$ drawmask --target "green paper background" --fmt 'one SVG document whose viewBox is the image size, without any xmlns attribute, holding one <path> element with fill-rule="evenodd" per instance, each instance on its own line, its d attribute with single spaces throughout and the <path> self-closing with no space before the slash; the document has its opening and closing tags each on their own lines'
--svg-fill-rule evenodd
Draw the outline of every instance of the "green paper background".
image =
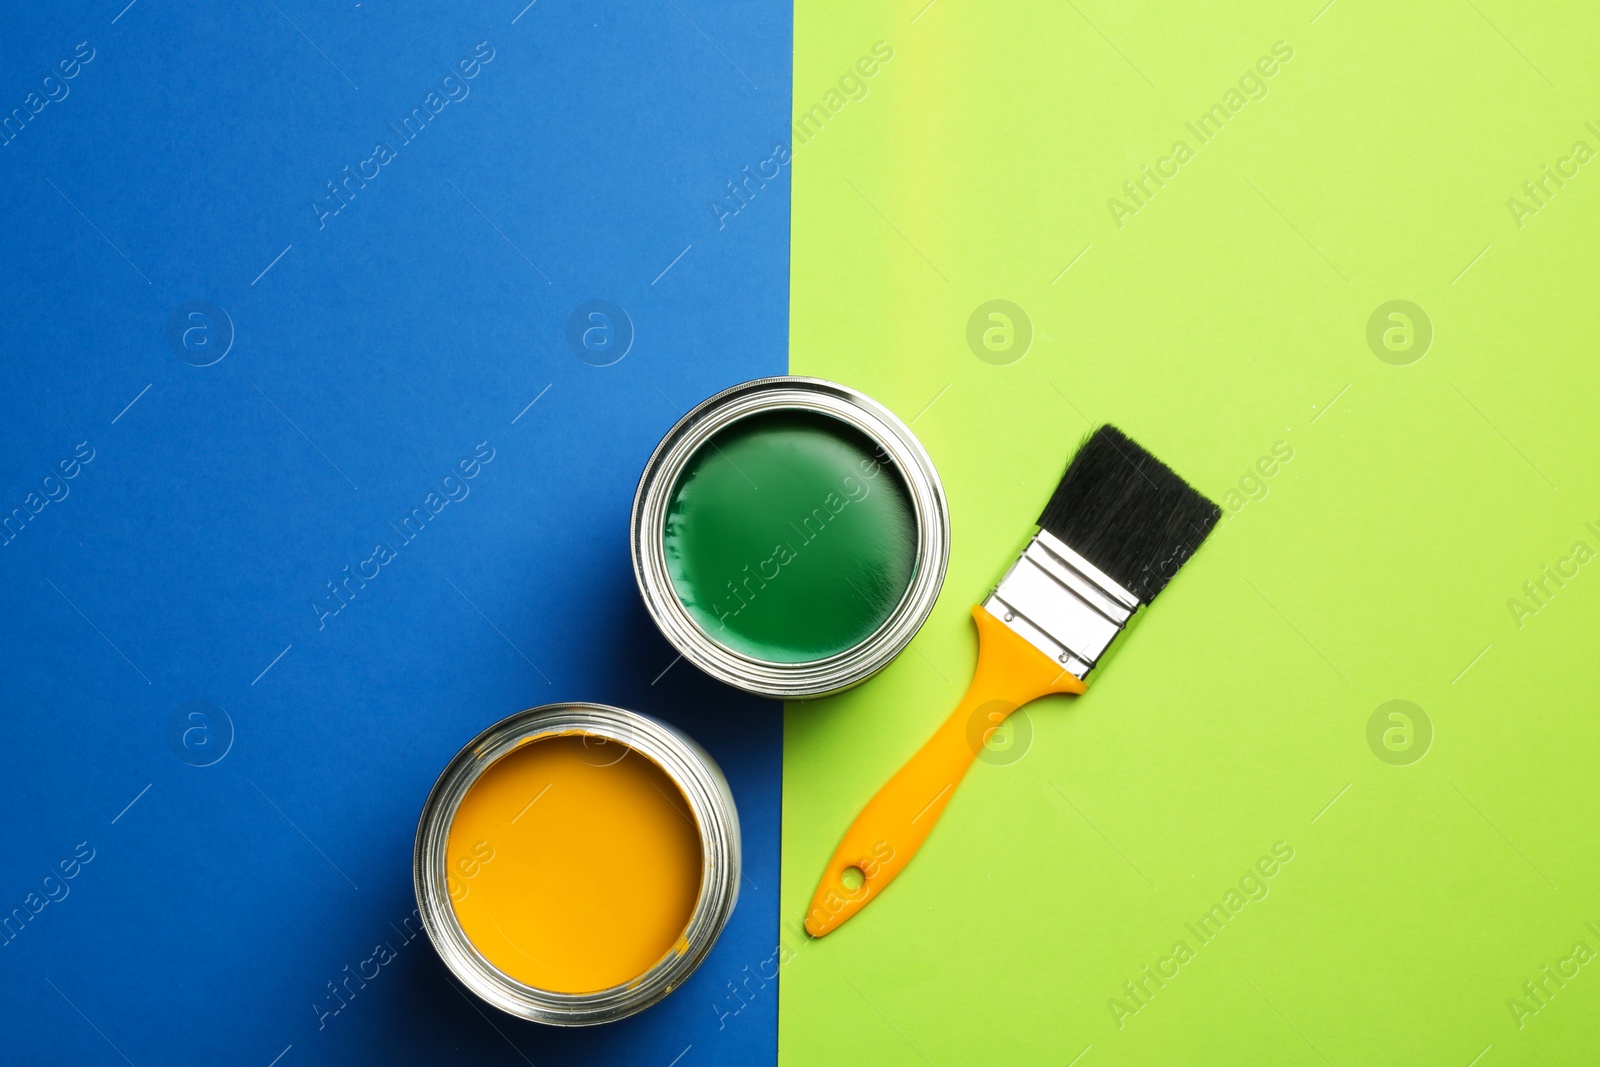
<svg viewBox="0 0 1600 1067">
<path fill-rule="evenodd" d="M 1234 3 L 1223 13 L 1196 7 L 913 0 L 884 11 L 836 1 L 796 7 L 795 113 L 845 101 L 793 155 L 792 370 L 859 386 L 909 420 L 938 465 L 952 507 L 953 551 L 943 598 L 908 652 L 862 688 L 786 711 L 780 1061 L 784 1064 L 1532 1064 L 1600 1061 L 1600 956 L 1519 1024 L 1507 1003 L 1582 942 L 1600 954 L 1595 648 L 1600 634 L 1600 562 L 1589 562 L 1519 627 L 1506 603 L 1580 541 L 1600 550 L 1596 348 L 1600 159 L 1590 161 L 1519 227 L 1506 202 L 1582 142 L 1600 151 L 1600 11 L 1574 2 L 1520 7 L 1503 1 Z M 857 810 L 949 712 L 969 678 L 976 647 L 968 612 L 1008 566 L 1082 433 L 1112 420 L 1219 502 L 1281 441 L 1294 453 L 1193 559 L 1078 698 L 1033 704 L 1003 750 L 976 764 L 905 877 L 839 932 L 813 943 L 797 932 L 821 867 Z M 1010 366 L 981 361 L 967 345 L 967 317 L 994 298 L 1015 302 L 1032 320 L 1031 348 Z M 1421 361 L 1395 367 L 1368 348 L 1368 316 L 1397 298 L 1424 308 L 1435 336 Z M 1391 699 L 1419 705 L 1434 733 L 1421 761 L 1392 766 L 1368 746 L 1367 721 Z M 1294 55 L 1207 145 L 1185 129 L 1280 40 Z M 1186 929 L 1281 840 L 1295 855 L 1208 945 Z M 1196 154 L 1119 227 L 1106 202 L 1182 138 Z M 1195 957 L 1119 1027 L 1107 1003 L 1181 939 Z M 879 39 L 895 49 L 856 100 L 826 96 Z"/>
</svg>

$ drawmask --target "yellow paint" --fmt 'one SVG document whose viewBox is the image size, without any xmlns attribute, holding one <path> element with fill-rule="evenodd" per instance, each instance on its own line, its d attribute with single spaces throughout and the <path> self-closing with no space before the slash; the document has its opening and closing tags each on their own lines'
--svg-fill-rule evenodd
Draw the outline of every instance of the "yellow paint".
<svg viewBox="0 0 1600 1067">
<path fill-rule="evenodd" d="M 682 792 L 654 762 L 615 742 L 599 744 L 576 735 L 541 738 L 514 750 L 486 769 L 463 797 L 447 837 L 448 886 L 455 913 L 469 939 L 491 964 L 515 979 L 544 990 L 569 993 L 590 992 L 633 981 L 670 951 L 677 950 L 699 894 L 702 858 L 698 829 Z"/>
</svg>

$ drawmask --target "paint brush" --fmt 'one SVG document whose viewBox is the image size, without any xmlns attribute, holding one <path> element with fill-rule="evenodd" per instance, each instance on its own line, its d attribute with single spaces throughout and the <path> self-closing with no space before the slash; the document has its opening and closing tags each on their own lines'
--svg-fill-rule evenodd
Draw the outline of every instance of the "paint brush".
<svg viewBox="0 0 1600 1067">
<path fill-rule="evenodd" d="M 987 599 L 971 610 L 979 635 L 979 655 L 972 682 L 956 709 L 932 737 L 869 802 L 848 829 L 823 874 L 804 923 L 808 932 L 818 938 L 836 929 L 878 895 L 902 871 L 925 840 L 981 746 L 1013 710 L 1048 693 L 1084 693 L 1086 677 L 1134 615 L 1157 596 L 1204 540 L 1220 516 L 1220 508 L 1115 427 L 1104 425 L 1091 432 L 1073 458 L 1036 524 L 1040 529 Z"/>
</svg>

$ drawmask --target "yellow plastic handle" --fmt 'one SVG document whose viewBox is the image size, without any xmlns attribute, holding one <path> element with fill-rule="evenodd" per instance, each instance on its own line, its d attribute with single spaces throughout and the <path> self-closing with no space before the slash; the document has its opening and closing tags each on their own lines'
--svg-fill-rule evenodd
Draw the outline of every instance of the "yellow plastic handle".
<svg viewBox="0 0 1600 1067">
<path fill-rule="evenodd" d="M 842 925 L 892 882 L 921 847 L 983 743 L 1014 709 L 1050 693 L 1083 693 L 1086 684 L 1030 644 L 979 605 L 971 609 L 979 635 L 979 656 L 972 681 L 957 708 L 922 748 L 872 798 L 846 832 L 822 876 L 805 919 L 806 931 L 819 938 Z M 852 890 L 844 877 L 852 867 L 860 873 L 860 882 Z"/>
</svg>

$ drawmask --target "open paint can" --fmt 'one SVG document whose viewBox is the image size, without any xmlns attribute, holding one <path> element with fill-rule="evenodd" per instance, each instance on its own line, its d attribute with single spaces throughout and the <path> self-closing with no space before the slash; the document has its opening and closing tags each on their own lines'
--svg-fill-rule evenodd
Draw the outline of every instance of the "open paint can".
<svg viewBox="0 0 1600 1067">
<path fill-rule="evenodd" d="M 925 449 L 902 421 L 863 393 L 835 383 L 806 377 L 774 377 L 747 382 L 714 395 L 686 414 L 666 435 L 646 464 L 633 504 L 630 539 L 635 576 L 647 609 L 662 632 L 683 656 L 708 674 L 743 690 L 776 699 L 826 696 L 859 683 L 883 667 L 908 644 L 933 608 L 949 559 L 949 518 L 941 483 Z"/>
<path fill-rule="evenodd" d="M 739 824 L 732 794 L 709 754 L 678 730 L 644 715 L 600 704 L 564 703 L 521 711 L 479 734 L 449 762 L 425 802 L 414 847 L 414 883 L 422 922 L 444 963 L 466 987 L 493 1006 L 525 1019 L 563 1026 L 598 1024 L 625 1017 L 657 1002 L 688 978 L 708 953 L 736 906 L 741 871 Z"/>
</svg>

